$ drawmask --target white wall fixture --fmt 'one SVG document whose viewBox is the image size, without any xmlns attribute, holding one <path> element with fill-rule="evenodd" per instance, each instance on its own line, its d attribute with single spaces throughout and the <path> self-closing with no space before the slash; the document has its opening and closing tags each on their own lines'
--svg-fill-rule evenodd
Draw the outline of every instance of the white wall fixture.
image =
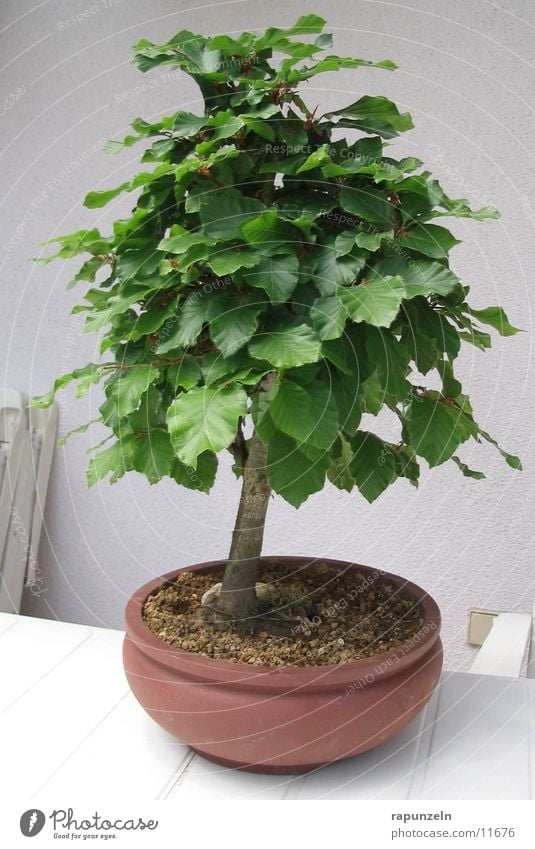
<svg viewBox="0 0 535 849">
<path fill-rule="evenodd" d="M 527 664 L 531 641 L 532 623 L 532 616 L 528 614 L 502 613 L 494 618 L 490 632 L 471 667 L 471 672 L 480 674 L 495 675 L 515 678 L 526 674 Z"/>
<path fill-rule="evenodd" d="M 497 611 L 491 611 L 482 609 L 473 608 L 469 610 L 467 632 L 467 644 L 475 646 L 481 646 L 491 631 L 494 620 L 500 613 Z"/>
<path fill-rule="evenodd" d="M 35 586 L 38 581 L 37 553 L 42 526 L 44 506 L 57 427 L 58 411 L 56 405 L 47 411 L 32 411 L 28 419 L 20 393 L 14 390 L 0 390 L 0 612 L 19 612 L 25 583 Z"/>
</svg>

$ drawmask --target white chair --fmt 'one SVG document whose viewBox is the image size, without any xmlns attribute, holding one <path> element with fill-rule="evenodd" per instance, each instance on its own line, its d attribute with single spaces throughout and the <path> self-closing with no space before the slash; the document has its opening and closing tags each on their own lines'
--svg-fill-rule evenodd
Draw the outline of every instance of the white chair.
<svg viewBox="0 0 535 849">
<path fill-rule="evenodd" d="M 47 410 L 31 410 L 28 415 L 19 392 L 15 390 L 5 389 L 0 391 L 0 612 L 19 613 L 25 584 L 35 586 L 38 579 L 37 555 L 43 519 L 44 507 L 57 429 L 58 409 L 55 404 Z"/>
</svg>

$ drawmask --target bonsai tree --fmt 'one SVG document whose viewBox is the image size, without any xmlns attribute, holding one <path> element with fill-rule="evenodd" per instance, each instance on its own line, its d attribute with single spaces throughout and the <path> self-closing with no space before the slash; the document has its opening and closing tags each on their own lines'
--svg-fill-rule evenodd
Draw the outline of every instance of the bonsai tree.
<svg viewBox="0 0 535 849">
<path fill-rule="evenodd" d="M 209 492 L 215 480 L 218 452 L 230 450 L 243 487 L 221 592 L 214 605 L 222 620 L 253 627 L 257 610 L 256 586 L 266 512 L 272 492 L 297 507 L 329 481 L 341 490 L 357 490 L 370 503 L 401 477 L 417 487 L 421 457 L 433 468 L 452 459 L 466 477 L 483 478 L 456 455 L 460 445 L 470 439 L 492 442 L 512 468 L 521 468 L 519 459 L 503 451 L 478 423 L 453 367 L 463 344 L 484 350 L 492 344 L 484 324 L 507 336 L 517 332 L 499 306 L 473 310 L 467 301 L 468 289 L 449 267 L 449 252 L 459 241 L 440 222 L 445 216 L 484 220 L 499 215 L 493 208 L 473 210 L 465 199 L 451 199 L 416 157 L 393 159 L 390 141 L 413 126 L 411 118 L 386 97 L 364 96 L 347 106 L 322 115 L 304 100 L 299 87 L 320 73 L 367 66 L 393 71 L 395 64 L 322 54 L 332 46 L 321 17 L 307 14 L 289 29 L 269 28 L 263 34 L 205 37 L 183 30 L 161 46 L 142 39 L 135 47 L 134 62 L 143 73 L 164 65 L 182 70 L 198 83 L 205 105 L 200 115 L 181 110 L 153 124 L 136 117 L 131 135 L 105 145 L 111 155 L 142 142 L 145 170 L 115 188 L 89 192 L 84 206 L 99 209 L 124 192 L 138 193 L 130 218 L 115 221 L 111 235 L 91 229 L 55 238 L 59 252 L 38 262 L 89 255 L 71 282 L 92 284 L 75 312 L 85 312 L 85 333 L 101 332 L 103 362 L 89 364 L 57 379 L 52 392 L 33 401 L 36 406 L 49 406 L 56 391 L 77 380 L 79 395 L 101 380 L 105 397 L 98 420 L 110 430 L 107 446 L 92 452 L 87 474 L 89 486 L 110 474 L 112 483 L 132 469 L 145 475 L 152 485 L 167 475 L 186 488 Z M 393 443 L 361 425 L 363 414 L 376 416 L 383 410 L 395 417 L 400 434 Z"/>
</svg>

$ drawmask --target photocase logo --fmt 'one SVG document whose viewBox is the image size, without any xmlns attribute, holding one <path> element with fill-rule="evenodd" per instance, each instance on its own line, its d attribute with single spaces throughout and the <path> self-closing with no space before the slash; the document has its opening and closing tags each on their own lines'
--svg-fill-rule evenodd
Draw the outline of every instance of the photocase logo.
<svg viewBox="0 0 535 849">
<path fill-rule="evenodd" d="M 45 823 L 46 819 L 45 815 L 41 810 L 35 809 L 29 809 L 23 813 L 20 819 L 20 829 L 23 835 L 27 837 L 33 837 L 40 833 Z"/>
</svg>

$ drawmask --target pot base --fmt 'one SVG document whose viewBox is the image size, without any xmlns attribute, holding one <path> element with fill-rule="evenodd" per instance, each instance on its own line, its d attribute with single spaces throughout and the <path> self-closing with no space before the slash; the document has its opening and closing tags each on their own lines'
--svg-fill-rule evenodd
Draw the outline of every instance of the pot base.
<svg viewBox="0 0 535 849">
<path fill-rule="evenodd" d="M 319 763 L 311 765 L 298 765 L 272 766 L 267 763 L 250 764 L 218 757 L 200 749 L 195 747 L 190 747 L 192 751 L 207 760 L 222 767 L 242 771 L 259 774 L 282 775 L 299 775 L 306 774 L 315 770 L 330 765 L 325 763 Z"/>
</svg>

